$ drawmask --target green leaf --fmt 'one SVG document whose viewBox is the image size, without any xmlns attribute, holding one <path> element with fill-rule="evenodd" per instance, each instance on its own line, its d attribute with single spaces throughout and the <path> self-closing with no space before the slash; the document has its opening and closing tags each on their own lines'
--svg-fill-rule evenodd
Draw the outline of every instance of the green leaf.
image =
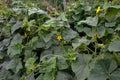
<svg viewBox="0 0 120 80">
<path fill-rule="evenodd" d="M 58 56 L 57 59 L 57 66 L 59 70 L 63 70 L 68 68 L 68 66 L 67 62 L 65 58 L 61 56 Z"/>
<path fill-rule="evenodd" d="M 14 35 L 12 40 L 11 41 L 10 46 L 14 46 L 14 45 L 19 43 L 20 44 L 21 44 L 24 37 L 22 36 L 18 33 Z"/>
<path fill-rule="evenodd" d="M 43 80 L 55 80 L 55 77 L 53 72 L 48 72 L 50 73 L 45 73 L 44 77 L 43 75 Z"/>
<path fill-rule="evenodd" d="M 34 75 L 34 73 L 30 73 L 32 74 L 27 75 L 25 80 L 35 80 Z"/>
<path fill-rule="evenodd" d="M 11 30 L 12 34 L 17 30 L 22 27 L 22 22 L 21 21 L 19 22 L 20 21 L 16 22 L 15 26 L 14 24 Z"/>
<path fill-rule="evenodd" d="M 98 34 L 100 38 L 104 36 L 105 34 L 105 28 L 102 26 L 95 28 L 90 29 L 92 28 L 88 28 L 86 27 L 85 26 L 84 31 L 88 36 L 92 37 L 96 34 Z"/>
<path fill-rule="evenodd" d="M 82 44 L 89 45 L 90 41 L 88 40 L 84 37 L 80 39 L 78 38 L 73 41 L 72 44 L 74 50 L 80 46 Z"/>
<path fill-rule="evenodd" d="M 11 73 L 5 69 L 3 68 L 1 69 L 0 70 L 0 80 L 4 80 L 8 79 L 9 76 L 11 76 Z"/>
<path fill-rule="evenodd" d="M 40 56 L 40 61 L 41 61 L 48 57 L 52 55 L 52 50 L 46 50 L 42 52 Z"/>
<path fill-rule="evenodd" d="M 120 56 L 116 53 L 114 51 L 113 55 L 115 59 L 118 64 L 119 66 L 120 64 Z"/>
<path fill-rule="evenodd" d="M 56 79 L 54 80 L 73 80 L 71 75 L 67 73 L 62 71 L 58 71 L 56 77 Z"/>
<path fill-rule="evenodd" d="M 22 48 L 18 48 L 17 46 L 9 46 L 7 52 L 8 56 L 9 54 L 11 58 L 12 57 L 16 55 L 21 53 L 22 52 Z"/>
<path fill-rule="evenodd" d="M 108 79 L 112 80 L 114 73 L 113 71 L 117 68 L 117 63 L 116 65 L 115 59 L 114 61 L 111 57 L 111 59 L 101 59 L 97 60 L 94 67 L 90 73 L 90 77 L 89 75 L 88 80 L 104 80 Z M 113 79 L 114 80 L 119 80 L 120 78 L 120 77 L 118 77 L 116 74 L 116 78 L 117 78 L 119 79 Z"/>
<path fill-rule="evenodd" d="M 43 80 L 43 76 L 45 75 L 41 74 L 35 79 L 38 80 Z"/>
<path fill-rule="evenodd" d="M 58 46 L 51 46 L 54 54 L 61 55 L 64 53 L 64 49 L 62 47 Z"/>
<path fill-rule="evenodd" d="M 35 57 L 36 53 L 34 52 L 32 48 L 28 47 L 24 49 L 24 54 L 25 58 L 24 56 L 24 62 L 26 62 L 29 58 L 34 57 Z"/>
<path fill-rule="evenodd" d="M 28 15 L 31 15 L 37 13 L 38 14 L 42 14 L 46 15 L 48 13 L 40 9 L 33 8 L 33 9 L 28 10 Z"/>
<path fill-rule="evenodd" d="M 72 29 L 68 29 L 62 32 L 64 33 L 62 34 L 64 39 L 67 41 L 69 41 L 79 35 L 78 34 L 78 33 L 72 30 Z"/>
<path fill-rule="evenodd" d="M 117 22 L 112 22 L 108 23 L 105 23 L 105 27 L 115 27 L 116 23 Z"/>
<path fill-rule="evenodd" d="M 45 47 L 46 44 L 45 44 L 44 40 L 40 39 L 37 40 L 39 41 L 37 41 L 32 45 L 36 48 L 41 48 Z"/>
<path fill-rule="evenodd" d="M 111 42 L 108 48 L 109 51 L 116 51 L 114 52 L 120 51 L 120 41 L 113 41 L 115 42 Z"/>
<path fill-rule="evenodd" d="M 77 80 L 82 80 L 86 79 L 89 75 L 90 68 L 89 67 L 90 60 L 92 59 L 92 56 L 87 54 L 78 54 L 77 57 L 76 62 L 75 60 L 72 64 L 72 69 L 75 74 L 75 75 L 77 78 Z"/>
<path fill-rule="evenodd" d="M 56 32 L 53 32 L 49 33 L 45 33 L 41 35 L 41 36 L 45 42 L 46 43 L 52 39 L 52 37 L 55 33 Z"/>
<path fill-rule="evenodd" d="M 112 6 L 108 7 L 105 13 L 105 15 L 108 19 L 112 19 L 116 17 L 116 16 L 120 10 L 120 6 Z"/>
<path fill-rule="evenodd" d="M 111 75 L 109 79 L 114 80 L 120 80 L 120 68 L 116 70 L 111 74 Z"/>
<path fill-rule="evenodd" d="M 37 78 L 36 80 L 55 80 L 55 76 L 54 72 L 48 72 L 44 74 L 40 74 Z"/>
<path fill-rule="evenodd" d="M 30 58 L 26 61 L 25 66 L 27 70 L 27 73 L 31 73 L 35 68 L 35 63 L 36 59 L 32 57 Z"/>
<path fill-rule="evenodd" d="M 80 20 L 82 21 L 78 22 L 78 25 L 82 25 L 80 24 L 84 23 L 91 26 L 97 26 L 98 22 L 98 17 L 96 16 L 94 17 L 87 17 L 87 19 L 85 20 Z"/>
<path fill-rule="evenodd" d="M 66 14 L 62 13 L 59 18 L 62 20 L 67 22 L 68 20 L 65 15 Z"/>
<path fill-rule="evenodd" d="M 20 59 L 14 58 L 16 59 L 12 59 L 6 66 L 6 67 L 7 70 L 11 69 L 14 73 L 18 73 L 20 70 L 21 69 L 23 68 L 22 63 Z"/>
<path fill-rule="evenodd" d="M 38 36 L 33 37 L 27 44 L 30 46 L 33 46 L 34 44 L 34 43 L 38 41 Z"/>
<path fill-rule="evenodd" d="M 0 60 L 2 60 L 4 58 L 5 54 L 4 52 L 0 51 Z"/>
<path fill-rule="evenodd" d="M 115 30 L 116 31 L 120 31 L 120 25 L 119 23 Z"/>
<path fill-rule="evenodd" d="M 8 77 L 9 79 L 7 80 L 19 80 L 21 78 L 16 74 L 13 75 Z"/>
<path fill-rule="evenodd" d="M 56 63 L 56 57 L 54 56 L 52 57 L 47 60 L 43 60 L 43 70 L 46 72 L 50 72 L 55 69 L 56 69 L 56 65 L 57 61 Z"/>
<path fill-rule="evenodd" d="M 8 46 L 10 42 L 10 39 L 5 39 L 2 41 L 0 41 L 0 47 Z"/>
</svg>

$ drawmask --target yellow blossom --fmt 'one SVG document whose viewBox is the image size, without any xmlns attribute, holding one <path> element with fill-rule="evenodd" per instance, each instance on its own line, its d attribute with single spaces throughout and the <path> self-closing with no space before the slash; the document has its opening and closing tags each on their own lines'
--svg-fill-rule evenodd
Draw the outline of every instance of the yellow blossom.
<svg viewBox="0 0 120 80">
<path fill-rule="evenodd" d="M 98 47 L 103 48 L 106 46 L 103 44 L 98 44 Z"/>
<path fill-rule="evenodd" d="M 99 5 L 98 8 L 96 10 L 96 14 L 98 14 L 100 12 L 101 8 Z"/>
<path fill-rule="evenodd" d="M 65 42 L 64 40 L 63 44 L 67 44 L 66 40 Z"/>
<path fill-rule="evenodd" d="M 25 31 L 24 36 L 24 38 L 27 38 L 27 33 Z"/>
<path fill-rule="evenodd" d="M 62 38 L 60 34 L 58 37 L 57 35 L 57 40 L 60 41 L 61 41 Z"/>
<path fill-rule="evenodd" d="M 99 34 L 94 34 L 94 38 L 95 40 L 99 38 L 100 37 Z"/>
</svg>

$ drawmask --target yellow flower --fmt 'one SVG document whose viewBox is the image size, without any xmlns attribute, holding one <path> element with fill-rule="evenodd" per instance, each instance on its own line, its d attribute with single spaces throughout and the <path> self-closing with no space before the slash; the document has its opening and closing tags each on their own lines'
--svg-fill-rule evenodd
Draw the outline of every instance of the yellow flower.
<svg viewBox="0 0 120 80">
<path fill-rule="evenodd" d="M 60 41 L 61 41 L 62 38 L 60 34 L 58 37 L 57 35 L 57 40 Z"/>
<path fill-rule="evenodd" d="M 103 48 L 106 46 L 103 44 L 98 44 L 98 47 Z"/>
<path fill-rule="evenodd" d="M 65 42 L 64 40 L 63 44 L 67 44 L 66 40 Z"/>
<path fill-rule="evenodd" d="M 98 14 L 100 12 L 101 8 L 99 5 L 98 8 L 96 10 L 96 14 Z"/>
<path fill-rule="evenodd" d="M 27 38 L 27 33 L 25 31 L 24 36 L 24 38 Z"/>
<path fill-rule="evenodd" d="M 95 40 L 99 38 L 100 37 L 99 34 L 94 34 L 94 38 Z"/>
</svg>

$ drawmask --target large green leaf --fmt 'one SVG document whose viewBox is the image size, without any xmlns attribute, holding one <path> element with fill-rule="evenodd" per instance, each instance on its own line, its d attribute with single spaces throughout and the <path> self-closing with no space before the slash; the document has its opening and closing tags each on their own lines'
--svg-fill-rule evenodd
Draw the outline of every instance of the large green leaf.
<svg viewBox="0 0 120 80">
<path fill-rule="evenodd" d="M 89 65 L 90 61 L 92 58 L 92 56 L 87 54 L 81 54 L 77 55 L 77 57 L 76 62 L 75 60 L 72 64 L 72 69 L 75 74 L 75 75 L 77 78 L 77 80 L 82 80 L 86 79 L 89 75 L 90 68 Z"/>
<path fill-rule="evenodd" d="M 14 24 L 11 30 L 12 34 L 17 30 L 22 27 L 22 22 L 21 21 L 19 22 L 20 21 L 16 22 L 15 26 Z"/>
<path fill-rule="evenodd" d="M 53 36 L 56 32 L 52 31 L 54 32 L 48 33 L 43 32 L 45 33 L 41 35 L 41 36 L 46 43 L 50 41 L 51 40 Z"/>
<path fill-rule="evenodd" d="M 27 44 L 30 46 L 33 46 L 35 42 L 36 43 L 38 40 L 38 36 L 33 37 Z"/>
<path fill-rule="evenodd" d="M 56 60 L 56 56 L 52 56 L 54 57 L 50 57 L 49 59 L 45 60 L 43 58 L 42 67 L 43 69 L 42 70 L 46 73 L 48 73 L 56 69 L 56 64 L 57 64 Z"/>
<path fill-rule="evenodd" d="M 35 63 L 36 59 L 32 57 L 33 58 L 29 58 L 26 62 L 25 65 L 27 72 L 27 73 L 31 73 L 35 68 Z"/>
<path fill-rule="evenodd" d="M 25 58 L 24 56 L 24 62 L 26 62 L 29 58 L 34 57 L 35 57 L 36 53 L 35 55 L 36 52 L 33 51 L 32 48 L 29 47 L 27 48 L 24 49 L 24 54 Z"/>
<path fill-rule="evenodd" d="M 117 69 L 111 74 L 110 79 L 113 80 L 120 80 L 120 68 L 118 69 Z"/>
<path fill-rule="evenodd" d="M 115 27 L 116 23 L 117 22 L 112 22 L 108 23 L 105 23 L 105 27 Z"/>
<path fill-rule="evenodd" d="M 34 73 L 32 73 L 26 76 L 26 80 L 35 80 L 34 75 Z"/>
<path fill-rule="evenodd" d="M 52 50 L 54 54 L 61 55 L 65 52 L 63 48 L 59 46 L 52 46 Z"/>
<path fill-rule="evenodd" d="M 66 29 L 68 30 L 63 31 L 63 38 L 67 41 L 69 41 L 74 38 L 79 34 L 71 29 Z"/>
<path fill-rule="evenodd" d="M 9 54 L 11 58 L 12 57 L 16 55 L 21 53 L 22 51 L 22 47 L 20 48 L 16 46 L 9 46 L 7 52 L 8 56 Z"/>
<path fill-rule="evenodd" d="M 46 45 L 44 40 L 40 38 L 38 38 L 38 41 L 37 41 L 32 45 L 36 48 L 42 48 L 46 46 L 44 45 Z"/>
<path fill-rule="evenodd" d="M 22 43 L 23 37 L 24 36 L 22 36 L 18 33 L 14 35 L 12 40 L 11 41 L 10 46 L 14 46 L 14 45 L 19 43 L 20 45 Z"/>
<path fill-rule="evenodd" d="M 18 58 L 14 58 L 16 59 L 12 59 L 6 66 L 7 71 L 8 70 L 11 69 L 14 73 L 18 73 L 20 70 L 21 69 L 23 68 L 21 60 Z"/>
<path fill-rule="evenodd" d="M 10 39 L 5 39 L 2 41 L 0 41 L 0 48 L 6 46 L 8 46 L 10 42 Z"/>
<path fill-rule="evenodd" d="M 87 19 L 85 20 L 80 20 L 82 21 L 78 22 L 78 25 L 82 25 L 80 24 L 84 23 L 91 26 L 97 26 L 98 22 L 98 17 L 96 16 L 94 17 L 87 17 Z"/>
<path fill-rule="evenodd" d="M 106 17 L 109 19 L 115 18 L 118 13 L 120 10 L 120 6 L 111 6 L 109 7 L 108 7 L 105 13 Z"/>
<path fill-rule="evenodd" d="M 49 50 L 50 49 L 43 51 L 40 56 L 40 61 L 41 61 L 48 57 L 52 55 L 52 50 L 51 49 Z"/>
<path fill-rule="evenodd" d="M 120 51 L 120 41 L 113 41 L 115 42 L 111 42 L 108 48 L 109 51 Z"/>
<path fill-rule="evenodd" d="M 90 41 L 88 40 L 84 37 L 80 39 L 79 38 L 75 39 L 72 44 L 74 50 L 83 44 L 88 45 L 89 45 Z"/>
<path fill-rule="evenodd" d="M 0 80 L 4 80 L 8 79 L 9 76 L 11 76 L 11 73 L 5 69 L 3 68 L 1 69 L 0 70 Z"/>
<path fill-rule="evenodd" d="M 88 80 L 104 80 L 108 79 L 112 80 L 119 80 L 120 78 L 118 75 L 116 75 L 116 70 L 115 73 L 113 72 L 117 67 L 117 65 L 115 61 L 111 58 L 109 59 L 101 59 L 97 60 L 94 67 L 90 73 L 90 77 L 89 75 Z M 113 79 L 114 76 L 112 75 L 115 75 L 117 76 Z M 118 70 L 117 73 L 118 74 L 120 75 L 120 73 L 118 73 Z M 115 78 L 116 78 L 117 79 L 115 79 Z"/>
<path fill-rule="evenodd" d="M 57 59 L 57 66 L 59 70 L 63 70 L 68 68 L 68 66 L 67 62 L 65 58 L 61 56 L 58 56 Z"/>
<path fill-rule="evenodd" d="M 56 19 L 52 18 L 52 19 L 46 21 L 42 26 L 38 28 L 38 31 L 42 30 L 49 31 L 49 29 L 54 29 L 52 28 L 57 29 L 61 28 L 56 26 L 60 26 L 60 21 Z M 63 25 L 63 24 L 62 23 L 62 25 Z"/>
<path fill-rule="evenodd" d="M 40 9 L 33 8 L 33 9 L 28 10 L 28 15 L 31 15 L 37 13 L 38 14 L 42 14 L 46 15 L 48 13 Z"/>
<path fill-rule="evenodd" d="M 50 73 L 45 73 L 43 79 L 44 80 L 55 80 L 55 77 L 53 72 L 48 72 Z"/>
<path fill-rule="evenodd" d="M 100 26 L 96 28 L 91 28 L 93 29 L 86 27 L 85 26 L 84 31 L 88 36 L 92 37 L 96 34 L 100 35 L 99 36 L 99 37 L 103 37 L 105 34 L 105 30 L 104 26 Z"/>
<path fill-rule="evenodd" d="M 54 80 L 72 80 L 72 76 L 71 75 L 67 73 L 62 71 L 58 71 L 56 77 L 56 79 Z"/>
<path fill-rule="evenodd" d="M 48 72 L 44 74 L 41 74 L 38 76 L 36 80 L 55 80 L 55 77 L 54 72 Z"/>
</svg>

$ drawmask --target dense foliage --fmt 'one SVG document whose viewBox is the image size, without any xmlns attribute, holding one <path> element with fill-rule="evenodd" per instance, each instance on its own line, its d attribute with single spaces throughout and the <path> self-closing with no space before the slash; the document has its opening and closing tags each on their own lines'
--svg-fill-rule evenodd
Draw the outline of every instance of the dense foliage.
<svg viewBox="0 0 120 80">
<path fill-rule="evenodd" d="M 41 9 L 33 3 L 25 4 L 25 2 L 19 1 L 11 2 L 11 7 L 9 8 L 3 5 L 0 6 L 0 80 L 120 80 L 120 42 L 120 5 L 112 3 L 106 2 L 102 3 L 93 3 L 95 4 L 83 3 L 77 1 L 70 6 L 68 6 L 65 12 L 56 12 L 58 11 L 52 12 L 47 12 Z"/>
</svg>

